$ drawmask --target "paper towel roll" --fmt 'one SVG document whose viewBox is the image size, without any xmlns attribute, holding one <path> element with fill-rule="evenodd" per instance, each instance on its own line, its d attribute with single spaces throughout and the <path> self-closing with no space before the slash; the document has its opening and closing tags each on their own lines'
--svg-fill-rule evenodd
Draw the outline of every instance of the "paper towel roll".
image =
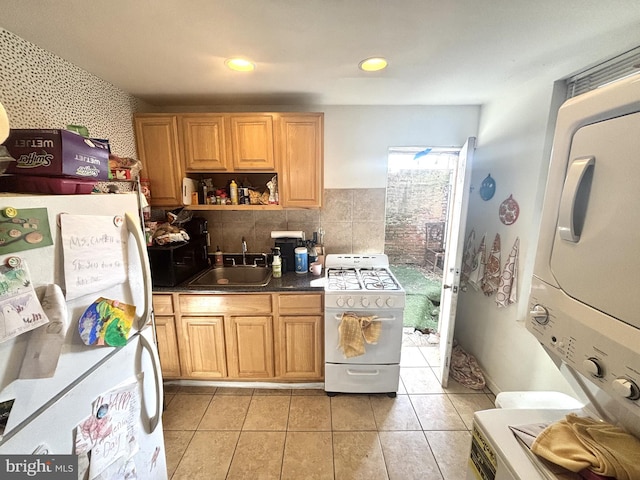
<svg viewBox="0 0 640 480">
<path fill-rule="evenodd" d="M 304 239 L 304 232 L 302 231 L 272 231 L 271 233 L 271 237 L 272 239 L 281 238 L 291 238 Z"/>
</svg>

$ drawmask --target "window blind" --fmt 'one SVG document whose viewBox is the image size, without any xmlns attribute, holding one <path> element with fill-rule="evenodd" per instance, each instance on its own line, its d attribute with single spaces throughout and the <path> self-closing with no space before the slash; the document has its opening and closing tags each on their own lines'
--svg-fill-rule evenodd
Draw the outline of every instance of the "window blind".
<svg viewBox="0 0 640 480">
<path fill-rule="evenodd" d="M 567 99 L 581 94 L 594 89 L 611 82 L 635 73 L 640 73 L 640 46 L 633 49 L 570 77 L 566 80 L 567 88 Z"/>
</svg>

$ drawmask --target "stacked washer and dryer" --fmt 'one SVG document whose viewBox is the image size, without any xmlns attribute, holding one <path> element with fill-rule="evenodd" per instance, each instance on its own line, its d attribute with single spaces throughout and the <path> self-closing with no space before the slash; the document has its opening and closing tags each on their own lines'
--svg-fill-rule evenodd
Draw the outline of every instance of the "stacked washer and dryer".
<svg viewBox="0 0 640 480">
<path fill-rule="evenodd" d="M 551 423 L 563 419 L 568 412 L 575 412 L 619 426 L 640 438 L 640 296 L 636 293 L 640 286 L 640 195 L 638 187 L 640 176 L 640 75 L 635 75 L 566 101 L 559 111 L 542 215 L 540 236 L 529 303 L 530 314 L 526 325 L 571 384 L 583 406 L 551 402 L 546 408 L 495 409 L 476 413 L 467 479 L 524 480 L 567 478 L 554 473 L 534 455 L 521 445 L 511 431 L 510 426 Z"/>
</svg>

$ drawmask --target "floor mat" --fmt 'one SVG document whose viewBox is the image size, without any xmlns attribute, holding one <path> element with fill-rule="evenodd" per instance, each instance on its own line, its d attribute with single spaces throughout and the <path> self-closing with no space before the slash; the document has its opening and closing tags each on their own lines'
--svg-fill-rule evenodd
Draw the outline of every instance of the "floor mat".
<svg viewBox="0 0 640 480">
<path fill-rule="evenodd" d="M 404 326 L 422 329 L 429 329 L 437 330 L 438 324 L 440 294 L 442 284 L 440 275 L 431 272 L 423 267 L 412 265 L 391 265 L 390 268 L 392 272 L 406 292 L 404 316 Z"/>
</svg>

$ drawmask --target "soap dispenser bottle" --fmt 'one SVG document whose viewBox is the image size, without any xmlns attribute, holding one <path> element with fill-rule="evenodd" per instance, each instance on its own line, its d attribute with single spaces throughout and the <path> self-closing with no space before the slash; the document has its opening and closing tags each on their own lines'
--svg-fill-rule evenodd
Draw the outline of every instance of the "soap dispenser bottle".
<svg viewBox="0 0 640 480">
<path fill-rule="evenodd" d="M 219 267 L 223 266 L 223 255 L 221 251 L 219 246 L 217 246 L 217 250 L 214 254 L 214 265 L 215 267 Z"/>
<path fill-rule="evenodd" d="M 280 278 L 282 274 L 282 270 L 280 253 L 280 249 L 281 248 L 277 247 L 273 249 L 272 276 L 275 278 Z"/>
</svg>

